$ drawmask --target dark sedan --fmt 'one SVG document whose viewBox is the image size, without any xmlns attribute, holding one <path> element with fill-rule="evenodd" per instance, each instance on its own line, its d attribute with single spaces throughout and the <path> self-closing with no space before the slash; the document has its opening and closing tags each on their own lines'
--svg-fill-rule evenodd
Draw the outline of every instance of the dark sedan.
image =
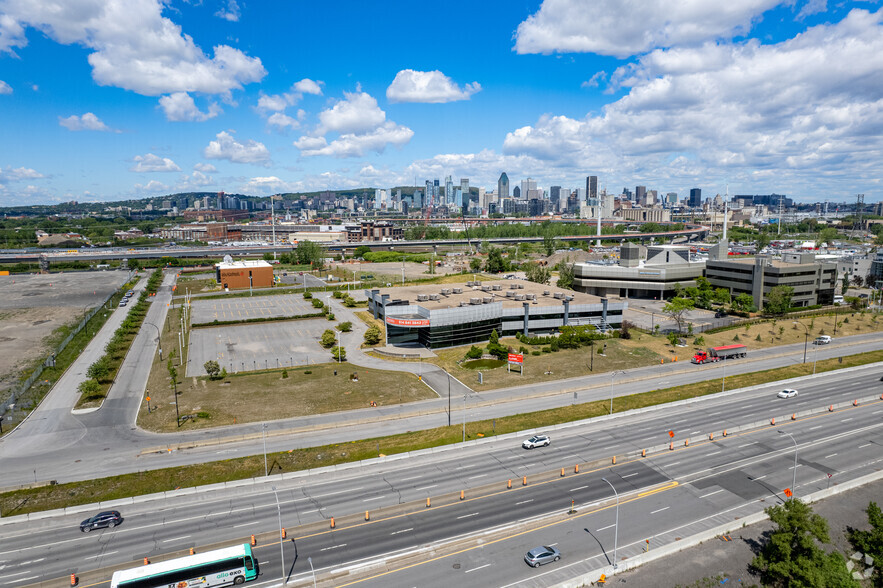
<svg viewBox="0 0 883 588">
<path fill-rule="evenodd" d="M 122 522 L 121 512 L 113 510 L 115 511 L 109 511 L 101 512 L 80 523 L 80 530 L 83 532 L 88 532 L 94 529 L 106 528 L 107 527 L 113 528 Z"/>
</svg>

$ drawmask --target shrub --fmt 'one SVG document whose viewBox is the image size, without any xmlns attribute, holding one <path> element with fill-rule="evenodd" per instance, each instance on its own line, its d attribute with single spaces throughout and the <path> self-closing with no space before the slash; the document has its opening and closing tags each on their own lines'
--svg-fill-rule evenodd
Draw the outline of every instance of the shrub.
<svg viewBox="0 0 883 588">
<path fill-rule="evenodd" d="M 313 297 L 311 292 L 305 291 L 303 294 L 304 299 L 310 299 Z"/>
<path fill-rule="evenodd" d="M 755 341 L 759 341 L 758 342 L 762 341 L 761 335 L 759 334 L 758 334 L 755 339 Z"/>
<path fill-rule="evenodd" d="M 289 377 L 288 371 L 287 370 L 283 370 L 282 373 L 282 378 L 285 379 Z"/>
<path fill-rule="evenodd" d="M 306 375 L 308 375 L 312 374 L 312 371 L 310 370 L 305 370 L 303 373 Z"/>
<path fill-rule="evenodd" d="M 620 338 L 625 340 L 631 339 L 631 329 L 632 325 L 629 321 L 623 320 L 621 326 L 619 333 Z"/>
<path fill-rule="evenodd" d="M 329 349 L 335 345 L 337 340 L 335 333 L 330 329 L 326 329 L 323 333 L 320 339 L 320 345 L 324 348 Z"/>
<path fill-rule="evenodd" d="M 549 346 L 547 346 L 542 348 L 542 353 L 551 353 L 551 347 Z"/>
<path fill-rule="evenodd" d="M 558 352 L 560 348 L 557 340 L 553 340 L 555 341 L 552 341 L 549 347 L 552 352 Z"/>
<path fill-rule="evenodd" d="M 334 313 L 328 312 L 326 316 L 327 320 L 332 321 L 336 320 Z"/>
<path fill-rule="evenodd" d="M 335 299 L 339 299 L 343 298 L 343 293 L 340 291 L 334 291 L 332 295 Z"/>
<path fill-rule="evenodd" d="M 532 351 L 530 355 L 537 356 L 541 355 L 541 352 L 539 351 Z"/>
<path fill-rule="evenodd" d="M 465 357 L 468 359 L 476 359 L 480 358 L 483 354 L 482 349 L 474 345 L 472 345 L 470 349 L 466 352 Z"/>
<path fill-rule="evenodd" d="M 199 418 L 207 419 L 211 418 L 209 413 L 205 411 L 199 411 L 196 416 Z"/>
<path fill-rule="evenodd" d="M 519 353 L 526 354 L 530 352 L 529 348 L 528 348 L 524 346 L 520 346 L 519 349 Z"/>
<path fill-rule="evenodd" d="M 739 342 L 740 340 L 739 336 L 738 334 L 734 336 L 733 341 L 735 342 Z"/>
<path fill-rule="evenodd" d="M 352 323 L 348 321 L 347 321 L 340 323 L 336 328 L 342 332 L 350 332 L 352 329 Z"/>
<path fill-rule="evenodd" d="M 368 345 L 376 345 L 380 342 L 381 338 L 381 332 L 378 326 L 373 325 L 367 329 L 364 335 L 364 343 Z"/>
<path fill-rule="evenodd" d="M 703 346 L 705 345 L 705 341 L 703 336 L 699 336 L 694 340 L 694 344 L 698 346 Z"/>
<path fill-rule="evenodd" d="M 313 307 L 318 309 L 324 307 L 324 303 L 320 300 L 316 299 L 312 299 L 312 303 Z"/>
</svg>

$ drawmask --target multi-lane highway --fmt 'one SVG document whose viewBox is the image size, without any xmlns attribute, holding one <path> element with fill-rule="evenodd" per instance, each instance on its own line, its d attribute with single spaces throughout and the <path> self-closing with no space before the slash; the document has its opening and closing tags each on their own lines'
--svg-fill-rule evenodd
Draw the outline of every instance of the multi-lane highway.
<svg viewBox="0 0 883 588">
<path fill-rule="evenodd" d="M 649 538 L 651 550 L 711 526 L 756 512 L 783 499 L 782 490 L 792 485 L 795 443 L 779 429 L 793 435 L 798 453 L 796 496 L 863 475 L 879 467 L 883 409 L 879 365 L 810 377 L 788 385 L 801 391 L 797 399 L 778 399 L 774 385 L 630 415 L 565 426 L 552 431 L 552 446 L 526 452 L 514 437 L 471 443 L 413 457 L 302 475 L 276 476 L 267 482 L 135 503 L 121 508 L 126 519 L 120 528 L 82 535 L 76 525 L 86 514 L 59 516 L 0 525 L 0 584 L 20 586 L 76 572 L 92 581 L 89 570 L 155 555 L 258 534 L 263 576 L 258 586 L 278 583 L 282 573 L 278 542 L 269 537 L 278 528 L 276 500 L 271 485 L 277 488 L 283 524 L 294 541 L 285 540 L 286 575 L 306 586 L 312 581 L 308 557 L 324 585 L 409 586 L 547 585 L 606 565 L 613 557 L 613 533 L 618 531 L 617 558 L 639 554 Z M 527 549 L 541 543 L 555 543 L 565 556 L 562 561 L 535 571 L 520 560 Z M 603 476 L 620 492 L 620 523 L 615 530 L 613 493 Z M 672 430 L 677 449 L 668 450 Z M 638 457 L 643 448 L 652 449 L 646 458 Z M 824 407 L 845 404 L 831 413 Z M 775 427 L 767 423 L 774 416 L 780 420 Z M 576 513 L 568 515 L 572 499 Z M 854 408 L 851 400 L 865 398 Z M 331 531 L 330 517 L 338 521 Z"/>
</svg>

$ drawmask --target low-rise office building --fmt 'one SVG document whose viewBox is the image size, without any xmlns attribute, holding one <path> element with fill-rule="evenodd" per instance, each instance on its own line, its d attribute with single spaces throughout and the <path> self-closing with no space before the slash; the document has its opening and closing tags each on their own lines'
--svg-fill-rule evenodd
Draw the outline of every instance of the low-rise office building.
<svg viewBox="0 0 883 588">
<path fill-rule="evenodd" d="M 752 259 L 734 259 L 708 260 L 706 264 L 706 277 L 714 288 L 727 288 L 733 297 L 745 293 L 750 294 L 754 299 L 755 306 L 760 310 L 766 304 L 770 290 L 777 286 L 789 286 L 793 288 L 792 307 L 832 304 L 836 285 L 837 273 L 836 263 L 816 261 L 813 253 L 785 253 L 779 261 L 766 256 L 760 255 Z"/>
<path fill-rule="evenodd" d="M 274 279 L 273 268 L 268 262 L 262 260 L 226 261 L 216 264 L 216 281 L 225 288 L 235 289 L 272 287 Z"/>
<path fill-rule="evenodd" d="M 373 317 L 385 321 L 388 345 L 418 345 L 430 348 L 441 348 L 487 341 L 494 330 L 501 336 L 512 336 L 520 332 L 526 334 L 545 334 L 554 333 L 563 326 L 593 325 L 602 330 L 620 328 L 627 303 L 623 301 L 614 302 L 577 292 L 558 290 L 553 287 L 520 280 L 500 280 L 488 282 L 468 282 L 464 285 L 443 285 L 401 287 L 365 291 Z"/>
<path fill-rule="evenodd" d="M 705 261 L 692 261 L 689 247 L 665 245 L 646 247 L 646 259 L 642 259 L 644 248 L 631 243 L 626 243 L 621 247 L 619 263 L 615 265 L 592 263 L 576 263 L 574 269 L 574 289 L 597 296 L 615 296 L 625 298 L 668 299 L 673 297 L 678 286 L 687 287 L 695 286 L 695 279 L 703 275 Z"/>
</svg>

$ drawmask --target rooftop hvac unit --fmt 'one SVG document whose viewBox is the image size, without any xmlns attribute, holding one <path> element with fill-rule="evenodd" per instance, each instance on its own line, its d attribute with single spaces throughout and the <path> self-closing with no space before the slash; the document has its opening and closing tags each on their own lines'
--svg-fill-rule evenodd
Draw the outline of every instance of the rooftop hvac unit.
<svg viewBox="0 0 883 588">
<path fill-rule="evenodd" d="M 468 302 L 464 301 L 460 301 L 459 304 L 460 307 L 468 306 L 469 304 Z"/>
<path fill-rule="evenodd" d="M 480 305 L 481 303 L 481 298 L 470 298 L 470 304 L 475 305 Z"/>
<path fill-rule="evenodd" d="M 524 294 L 516 294 L 515 296 L 515 300 L 518 301 L 523 301 L 525 298 Z"/>
<path fill-rule="evenodd" d="M 484 297 L 483 299 L 483 303 L 485 304 L 489 304 L 493 302 L 493 297 Z"/>
<path fill-rule="evenodd" d="M 530 293 L 525 295 L 528 300 L 536 300 L 536 294 Z"/>
<path fill-rule="evenodd" d="M 466 287 L 473 287 L 475 284 L 475 282 L 471 281 L 467 281 L 466 283 Z"/>
<path fill-rule="evenodd" d="M 502 289 L 502 285 L 496 284 L 492 286 L 492 290 L 495 291 L 501 291 Z"/>
<path fill-rule="evenodd" d="M 572 295 L 566 295 L 565 299 L 568 301 L 572 301 L 574 298 L 574 296 Z"/>
<path fill-rule="evenodd" d="M 506 292 L 506 296 L 507 298 L 511 298 L 515 296 L 516 295 L 514 291 L 513 291 L 510 290 Z"/>
<path fill-rule="evenodd" d="M 440 295 L 438 294 L 431 294 L 430 296 L 430 300 L 432 300 L 436 301 L 440 300 Z"/>
<path fill-rule="evenodd" d="M 427 301 L 429 298 L 430 297 L 426 294 L 418 294 L 417 296 L 417 300 L 420 301 Z"/>
<path fill-rule="evenodd" d="M 552 296 L 556 299 L 564 299 L 565 295 L 563 293 L 557 292 Z"/>
<path fill-rule="evenodd" d="M 456 288 L 453 288 L 453 293 L 456 294 L 461 294 L 462 292 L 462 288 L 458 287 L 454 287 Z"/>
<path fill-rule="evenodd" d="M 451 289 L 449 288 L 444 288 L 441 290 L 441 294 L 447 296 L 449 296 L 451 293 Z"/>
<path fill-rule="evenodd" d="M 543 291 L 543 296 L 548 296 L 550 295 L 550 291 Z"/>
<path fill-rule="evenodd" d="M 481 286 L 481 290 L 485 292 L 487 292 L 491 291 L 491 287 L 486 285 L 485 286 Z"/>
<path fill-rule="evenodd" d="M 480 281 L 475 281 L 474 284 L 476 286 L 481 286 L 482 284 L 482 282 Z"/>
</svg>

